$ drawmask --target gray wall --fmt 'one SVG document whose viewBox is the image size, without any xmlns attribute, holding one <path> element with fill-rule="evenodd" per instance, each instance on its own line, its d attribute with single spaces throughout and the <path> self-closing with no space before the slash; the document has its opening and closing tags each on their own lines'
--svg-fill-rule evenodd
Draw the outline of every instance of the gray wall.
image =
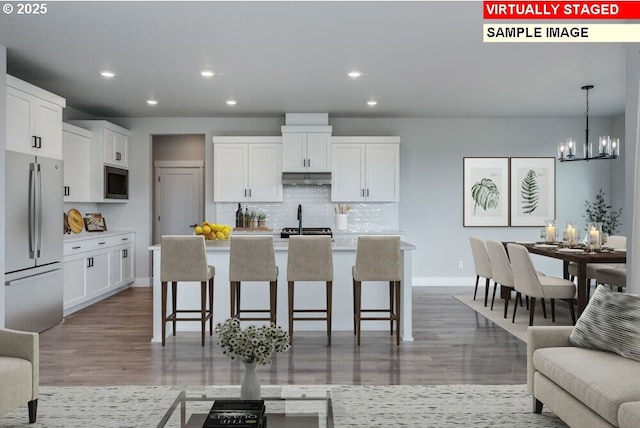
<svg viewBox="0 0 640 428">
<path fill-rule="evenodd" d="M 625 141 L 627 142 L 625 152 L 626 175 L 625 177 L 627 185 L 625 191 L 626 213 L 627 234 L 631 243 L 628 247 L 628 260 L 627 267 L 630 273 L 629 292 L 636 294 L 640 293 L 640 271 L 637 267 L 640 262 L 640 240 L 635 238 L 636 232 L 640 226 L 640 198 L 635 197 L 640 193 L 638 181 L 640 172 L 637 171 L 639 154 L 637 149 L 639 132 L 638 113 L 640 82 L 640 43 L 626 45 L 627 54 L 626 63 L 626 87 L 627 99 L 625 111 Z"/>
<path fill-rule="evenodd" d="M 153 151 L 153 155 L 154 161 L 174 161 L 197 160 L 204 160 L 205 156 L 205 146 L 204 135 L 200 134 L 187 134 L 185 135 L 156 135 L 152 137 Z"/>
<path fill-rule="evenodd" d="M 417 284 L 440 285 L 469 284 L 474 274 L 468 238 L 473 235 L 505 240 L 533 240 L 537 238 L 539 228 L 466 228 L 462 226 L 462 159 L 466 156 L 555 156 L 557 142 L 571 136 L 579 141 L 584 132 L 584 117 L 571 118 L 481 119 L 394 119 L 330 118 L 334 135 L 399 135 L 401 139 L 401 181 L 400 228 L 406 232 L 407 239 L 418 247 L 414 255 L 414 276 Z M 133 229 L 137 232 L 136 273 L 140 285 L 149 280 L 151 264 L 148 248 L 151 243 L 151 222 L 152 138 L 164 134 L 206 134 L 205 152 L 206 218 L 214 219 L 215 213 L 212 197 L 212 172 L 207 166 L 212 164 L 211 136 L 216 135 L 279 135 L 283 118 L 133 118 L 112 120 L 132 131 L 130 153 L 133 167 L 130 174 L 131 198 L 127 205 L 103 205 L 103 213 L 108 216 L 111 228 Z M 623 174 L 624 160 L 558 164 L 556 176 L 557 204 L 556 217 L 561 224 L 570 219 L 582 221 L 585 200 L 592 200 L 600 186 L 611 196 L 611 183 L 620 182 L 619 174 Z M 619 119 L 590 118 L 591 136 L 609 134 Z M 560 265 L 556 261 L 540 259 L 541 269 L 553 274 L 561 274 Z M 458 268 L 458 261 L 462 261 L 463 268 Z"/>
<path fill-rule="evenodd" d="M 5 218 L 4 214 L 5 210 L 5 164 L 6 132 L 2 131 L 0 134 L 0 172 L 0 208 L 0 236 L 0 273 L 4 279 L 5 265 Z M 0 84 L 0 130 L 6 130 L 6 84 Z M 0 82 L 6 82 L 6 48 L 0 44 Z M 4 326 L 4 321 L 5 303 L 4 298 L 5 294 L 4 285 L 0 289 L 0 328 Z M 3 279 L 2 284 L 5 284 Z"/>
</svg>

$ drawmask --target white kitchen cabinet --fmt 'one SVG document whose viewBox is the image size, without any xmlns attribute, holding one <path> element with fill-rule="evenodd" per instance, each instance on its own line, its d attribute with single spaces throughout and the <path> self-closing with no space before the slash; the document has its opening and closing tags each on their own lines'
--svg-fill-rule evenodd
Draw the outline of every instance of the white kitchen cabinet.
<svg viewBox="0 0 640 428">
<path fill-rule="evenodd" d="M 128 136 L 122 133 L 118 132 L 105 126 L 104 133 L 104 163 L 113 166 L 125 169 L 128 169 Z"/>
<path fill-rule="evenodd" d="M 279 202 L 283 201 L 282 178 L 282 152 L 281 137 L 214 137 L 214 202 Z"/>
<path fill-rule="evenodd" d="M 283 172 L 331 172 L 331 132 L 286 132 L 286 128 L 301 128 L 283 126 L 282 144 L 283 162 Z"/>
<path fill-rule="evenodd" d="M 7 74 L 6 85 L 6 150 L 13 151 L 56 159 L 62 159 L 62 111 L 66 104 L 65 99 Z"/>
<path fill-rule="evenodd" d="M 64 191 L 64 202 L 91 202 L 91 189 L 90 185 L 91 175 L 91 132 L 85 129 L 80 128 L 63 122 L 63 145 L 64 177 L 63 181 Z"/>
<path fill-rule="evenodd" d="M 332 137 L 332 180 L 331 199 L 335 202 L 393 202 L 399 200 L 399 147 L 400 139 L 396 137 Z"/>
<path fill-rule="evenodd" d="M 101 234 L 100 235 L 69 239 L 64 242 L 63 272 L 64 276 L 64 313 L 67 315 L 103 299 L 113 294 L 134 281 L 134 257 L 135 235 L 130 232 L 122 232 Z"/>
</svg>

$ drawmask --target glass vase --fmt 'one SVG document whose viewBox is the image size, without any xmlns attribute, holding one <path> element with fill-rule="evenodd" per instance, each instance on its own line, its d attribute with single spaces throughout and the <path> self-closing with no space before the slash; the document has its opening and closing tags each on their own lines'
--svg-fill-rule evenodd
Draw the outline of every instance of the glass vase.
<svg viewBox="0 0 640 428">
<path fill-rule="evenodd" d="M 588 222 L 587 225 L 587 232 L 586 241 L 590 252 L 600 251 L 602 244 L 602 222 Z"/>
<path fill-rule="evenodd" d="M 556 242 L 556 222 L 555 218 L 550 220 L 545 220 L 545 237 L 544 241 L 548 244 L 552 244 Z"/>
</svg>

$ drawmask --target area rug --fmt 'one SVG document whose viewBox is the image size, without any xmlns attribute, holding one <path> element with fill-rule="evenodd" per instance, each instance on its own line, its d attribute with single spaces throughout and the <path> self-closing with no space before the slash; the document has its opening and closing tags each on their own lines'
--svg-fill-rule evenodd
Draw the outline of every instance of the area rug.
<svg viewBox="0 0 640 428">
<path fill-rule="evenodd" d="M 526 343 L 527 339 L 527 330 L 529 323 L 529 313 L 525 306 L 517 308 L 515 322 L 512 323 L 513 308 L 514 300 L 509 301 L 508 316 L 506 320 L 503 316 L 504 314 L 504 301 L 496 299 L 493 310 L 490 309 L 490 298 L 487 307 L 485 307 L 483 297 L 478 297 L 474 301 L 472 295 L 453 296 L 461 302 L 468 306 L 479 314 L 491 321 L 511 334 Z M 566 302 L 562 301 L 557 301 L 555 305 L 556 317 L 556 323 L 552 322 L 549 302 L 547 302 L 547 318 L 544 319 L 539 301 L 537 299 L 534 320 L 534 325 L 539 326 L 572 326 L 569 308 Z"/>
<path fill-rule="evenodd" d="M 532 400 L 524 385 L 446 385 L 424 386 L 403 385 L 395 386 L 353 386 L 291 385 L 280 388 L 314 394 L 320 394 L 328 389 L 332 391 L 333 412 L 336 428 L 424 427 L 445 428 L 455 427 L 476 428 L 566 428 L 565 424 L 552 413 L 545 411 L 541 414 L 532 413 Z M 126 386 L 122 387 L 41 387 L 37 423 L 28 424 L 26 405 L 0 417 L 0 427 L 93 428 L 154 427 L 155 423 L 151 424 L 171 406 L 180 390 L 186 390 L 193 394 L 205 393 L 223 396 L 239 396 L 239 386 L 182 387 L 176 386 Z M 268 393 L 269 388 L 279 388 L 274 386 L 263 386 L 263 394 Z M 167 427 L 180 426 L 173 419 Z"/>
</svg>

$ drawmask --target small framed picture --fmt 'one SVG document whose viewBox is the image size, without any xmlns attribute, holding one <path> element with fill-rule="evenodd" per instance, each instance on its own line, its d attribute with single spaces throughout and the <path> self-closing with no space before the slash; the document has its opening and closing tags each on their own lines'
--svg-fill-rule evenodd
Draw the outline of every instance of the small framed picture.
<svg viewBox="0 0 640 428">
<path fill-rule="evenodd" d="M 470 157 L 464 157 L 463 162 L 463 226 L 508 226 L 509 216 L 509 193 L 508 189 L 509 183 L 509 169 L 508 158 Z"/>
<path fill-rule="evenodd" d="M 555 157 L 523 158 L 512 157 L 510 161 L 511 179 L 511 193 L 510 226 L 545 226 L 545 219 L 555 219 Z"/>
<path fill-rule="evenodd" d="M 102 217 L 85 217 L 84 219 L 85 227 L 86 232 L 102 232 L 107 230 L 105 219 Z"/>
</svg>

